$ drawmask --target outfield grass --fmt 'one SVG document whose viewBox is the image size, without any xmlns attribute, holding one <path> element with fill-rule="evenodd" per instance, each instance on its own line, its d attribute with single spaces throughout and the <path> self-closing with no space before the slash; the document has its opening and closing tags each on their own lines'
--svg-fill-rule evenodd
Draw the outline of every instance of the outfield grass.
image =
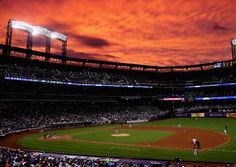
<svg viewBox="0 0 236 167">
<path fill-rule="evenodd" d="M 164 149 L 150 148 L 125 146 L 102 144 L 78 142 L 79 141 L 67 141 L 59 140 L 55 141 L 37 140 L 44 135 L 41 133 L 35 134 L 22 138 L 18 143 L 24 148 L 44 151 L 53 152 L 59 152 L 80 154 L 87 155 L 98 155 L 103 156 L 107 153 L 109 153 L 113 156 L 118 157 L 137 158 L 160 159 L 166 159 L 173 160 L 177 156 L 181 157 L 183 160 L 196 161 L 221 162 L 236 162 L 236 119 L 226 118 L 201 118 L 197 119 L 191 118 L 174 118 L 176 119 L 171 119 L 138 124 L 144 126 L 176 126 L 180 123 L 184 127 L 199 128 L 210 129 L 210 130 L 223 132 L 225 125 L 228 125 L 229 136 L 231 137 L 231 141 L 223 146 L 209 150 L 201 151 L 197 157 L 193 155 L 192 151 L 168 149 Z M 114 134 L 114 127 L 118 125 L 107 125 L 105 126 L 73 129 L 53 131 L 49 133 L 54 133 L 57 135 L 72 135 L 73 139 L 91 140 L 111 142 L 128 143 L 134 143 L 148 141 L 154 141 L 173 134 L 173 132 L 167 131 L 138 130 L 122 129 L 122 133 L 127 133 L 131 134 L 129 137 L 121 138 L 110 137 L 113 132 Z"/>
</svg>

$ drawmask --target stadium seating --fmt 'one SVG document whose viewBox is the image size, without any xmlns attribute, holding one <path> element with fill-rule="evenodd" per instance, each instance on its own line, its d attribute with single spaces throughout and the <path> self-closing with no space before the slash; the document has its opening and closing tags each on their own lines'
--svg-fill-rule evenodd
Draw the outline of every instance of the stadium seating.
<svg viewBox="0 0 236 167">
<path fill-rule="evenodd" d="M 195 98 L 198 97 L 227 96 L 232 96 L 236 95 L 235 85 L 223 85 L 226 83 L 236 83 L 235 66 L 230 69 L 215 69 L 207 71 L 197 71 L 182 73 L 158 73 L 128 70 L 106 69 L 83 67 L 76 67 L 58 64 L 53 64 L 46 62 L 40 62 L 31 60 L 14 58 L 5 58 L 0 63 L 0 136 L 4 136 L 15 132 L 32 129 L 46 129 L 63 128 L 112 123 L 124 123 L 131 121 L 143 120 L 148 121 L 162 118 L 167 115 L 173 115 L 177 113 L 208 112 L 215 112 L 224 113 L 236 111 L 235 101 L 231 99 L 227 100 L 218 101 L 216 106 L 215 101 L 196 101 Z M 65 158 L 57 158 L 48 156 L 44 157 L 26 152 L 13 151 L 6 149 L 1 149 L 0 160 L 0 166 L 4 165 L 8 162 L 11 166 L 22 164 L 26 166 L 36 166 L 36 164 L 44 166 L 118 166 L 114 163 L 109 165 L 106 161 L 93 161 L 81 159 Z M 78 86 L 57 84 L 61 82 L 87 84 L 93 84 L 93 86 L 83 85 Z M 17 80 L 19 78 L 37 80 L 43 81 L 38 83 Z M 125 85 L 128 87 L 117 87 L 101 86 L 102 84 L 107 85 Z M 144 166 L 144 164 L 130 164 L 128 161 L 124 166 Z M 165 100 L 165 98 L 176 98 L 182 99 L 177 101 L 169 100 Z M 145 89 L 131 86 L 151 86 Z M 222 85 L 216 85 L 212 86 L 212 84 L 224 84 Z M 15 78 L 14 81 L 7 78 Z M 51 81 L 49 85 L 46 81 Z M 186 86 L 193 86 L 192 88 Z"/>
<path fill-rule="evenodd" d="M 13 105 L 15 106 L 8 105 L 7 107 L 1 106 L 0 115 L 1 113 L 0 124 L 0 135 L 4 135 L 15 132 L 21 130 L 36 129 L 41 129 L 67 127 L 73 127 L 80 126 L 84 124 L 94 124 L 117 123 L 125 123 L 132 120 L 151 120 L 156 119 L 166 114 L 170 111 L 162 111 L 158 108 L 154 106 L 119 106 L 117 105 L 108 107 L 103 105 L 84 105 L 84 106 L 61 104 L 56 106 L 54 105 L 44 104 L 38 103 L 33 105 L 25 104 L 26 105 L 18 104 Z"/>
</svg>

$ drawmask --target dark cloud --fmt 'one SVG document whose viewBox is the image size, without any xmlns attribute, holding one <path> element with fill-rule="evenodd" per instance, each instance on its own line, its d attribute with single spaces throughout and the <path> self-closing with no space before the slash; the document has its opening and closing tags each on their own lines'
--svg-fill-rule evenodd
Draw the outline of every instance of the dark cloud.
<svg viewBox="0 0 236 167">
<path fill-rule="evenodd" d="M 104 54 L 103 57 L 115 59 L 118 57 L 112 55 Z"/>
<path fill-rule="evenodd" d="M 82 35 L 73 34 L 75 35 L 72 35 L 72 39 L 73 37 L 76 41 L 77 40 L 83 44 L 90 47 L 98 48 L 102 48 L 107 47 L 111 45 L 106 39 L 98 38 L 99 37 L 94 37 Z"/>
<path fill-rule="evenodd" d="M 73 50 L 69 50 L 71 51 L 68 51 L 68 56 L 71 57 L 75 58 L 90 59 L 94 59 L 97 57 L 93 54 L 91 54 L 83 52 L 77 52 Z"/>
<path fill-rule="evenodd" d="M 51 30 L 63 33 L 67 33 L 67 31 L 71 29 L 71 23 L 67 22 L 58 21 L 52 18 L 48 18 L 47 21 L 47 23 L 42 25 L 40 25 Z"/>
<path fill-rule="evenodd" d="M 128 48 L 113 50 L 108 51 L 105 53 L 117 53 L 121 52 L 130 53 L 134 55 L 134 53 L 149 53 L 147 54 L 154 53 L 169 53 L 167 52 L 171 53 L 176 52 L 181 53 L 187 50 L 175 48 L 163 48 L 165 47 L 159 48 L 151 48 L 145 47 L 147 48 L 143 47 L 135 47 L 133 48 Z"/>
<path fill-rule="evenodd" d="M 219 30 L 224 31 L 230 29 L 229 27 L 218 25 L 220 24 L 216 22 L 215 24 L 214 22 L 213 29 L 214 30 Z"/>
<path fill-rule="evenodd" d="M 64 22 L 58 21 L 52 18 L 48 18 L 47 23 L 40 26 L 46 27 L 44 28 L 52 29 L 50 30 L 56 31 L 67 34 L 69 38 L 72 38 L 85 45 L 85 46 L 97 48 L 102 48 L 107 47 L 111 45 L 108 41 L 108 40 L 97 37 L 82 35 L 75 34 L 72 32 L 71 31 L 71 23 L 67 22 Z"/>
<path fill-rule="evenodd" d="M 91 53 L 82 52 L 78 52 L 74 50 L 68 50 L 68 56 L 71 57 L 77 58 L 88 59 L 95 59 L 99 60 L 104 59 L 102 60 L 109 59 L 116 59 L 116 56 L 111 55 L 107 54 L 103 54 Z"/>
</svg>

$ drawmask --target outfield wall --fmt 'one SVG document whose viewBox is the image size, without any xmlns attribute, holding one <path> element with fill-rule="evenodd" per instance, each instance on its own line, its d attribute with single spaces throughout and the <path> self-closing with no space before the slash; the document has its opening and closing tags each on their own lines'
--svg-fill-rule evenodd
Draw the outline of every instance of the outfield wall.
<svg viewBox="0 0 236 167">
<path fill-rule="evenodd" d="M 176 112 L 175 117 L 192 117 L 194 118 L 199 117 L 197 118 L 204 117 L 227 117 L 236 118 L 236 113 L 177 113 Z"/>
</svg>

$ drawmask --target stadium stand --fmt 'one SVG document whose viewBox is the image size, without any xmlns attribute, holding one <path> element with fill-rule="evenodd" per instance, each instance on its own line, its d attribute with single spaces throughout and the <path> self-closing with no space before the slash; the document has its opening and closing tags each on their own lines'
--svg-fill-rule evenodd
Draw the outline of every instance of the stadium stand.
<svg viewBox="0 0 236 167">
<path fill-rule="evenodd" d="M 201 101 L 194 101 L 195 97 L 222 96 L 226 96 L 235 95 L 234 85 L 218 86 L 219 85 L 208 86 L 212 84 L 232 83 L 236 81 L 234 66 L 230 68 L 221 68 L 205 71 L 197 71 L 181 73 L 183 77 L 179 77 L 174 73 L 158 73 L 109 69 L 102 69 L 86 67 L 78 67 L 54 64 L 45 62 L 29 60 L 16 57 L 7 57 L 1 56 L 0 67 L 1 85 L 1 89 L 2 100 L 0 104 L 1 120 L 1 134 L 3 135 L 12 131 L 16 131 L 21 129 L 45 127 L 65 125 L 72 126 L 82 123 L 101 124 L 115 122 L 126 122 L 135 119 L 151 120 L 156 119 L 171 112 L 178 112 L 176 113 L 205 111 L 212 112 L 231 112 L 235 111 L 235 105 L 229 104 L 228 101 L 224 104 L 215 105 L 205 104 Z M 146 90 L 122 88 L 121 92 L 119 88 L 108 88 L 104 89 L 97 86 L 97 84 L 112 85 L 134 85 L 153 86 Z M 57 82 L 74 82 L 84 84 L 94 84 L 94 87 L 84 88 L 83 85 L 78 87 L 57 84 Z M 167 101 L 160 101 L 160 99 L 173 97 L 181 98 L 185 101 L 175 103 L 175 108 Z M 19 78 L 44 81 L 43 83 L 28 83 L 25 81 L 19 81 Z M 85 106 L 75 110 L 77 103 L 87 103 L 85 108 Z M 131 101 L 137 101 L 143 105 L 128 105 Z M 109 107 L 102 107 L 101 103 L 114 103 Z M 64 107 L 55 107 L 55 102 L 60 102 Z M 21 125 L 14 127 L 14 121 Z M 197 88 L 185 87 L 188 86 L 194 86 L 198 84 Z M 53 81 L 48 85 L 45 81 Z M 7 78 L 17 78 L 15 81 Z M 128 103 L 121 103 L 124 101 L 128 101 Z M 152 106 L 153 100 L 156 104 Z"/>
<path fill-rule="evenodd" d="M 206 70 L 178 72 L 155 72 L 128 70 L 116 69 L 97 68 L 81 66 L 76 66 L 24 59 L 26 58 L 0 56 L 0 136 L 4 136 L 15 132 L 32 129 L 48 129 L 78 127 L 88 125 L 94 125 L 110 123 L 124 123 L 131 121 L 143 120 L 148 121 L 165 118 L 165 116 L 173 116 L 177 113 L 209 112 L 224 113 L 236 112 L 235 97 L 236 76 L 235 65 L 219 68 L 215 68 Z M 11 166 L 75 166 L 144 166 L 144 164 L 127 162 L 117 164 L 116 161 L 110 164 L 103 160 L 93 161 L 85 159 L 80 159 L 45 156 L 36 155 L 30 152 L 26 152 L 17 150 L 1 149 L 0 160 L 0 166 L 8 163 Z M 217 101 L 217 106 L 211 98 L 213 97 L 223 97 Z M 133 87 L 135 86 L 149 86 L 147 87 Z M 71 83 L 80 83 L 74 85 Z"/>
<path fill-rule="evenodd" d="M 22 166 L 29 166 L 34 167 L 38 166 L 69 167 L 80 167 L 84 166 L 89 167 L 119 167 L 117 166 L 124 167 L 139 167 L 150 166 L 150 167 L 159 166 L 156 164 L 151 165 L 151 161 L 147 162 L 147 161 L 143 163 L 137 160 L 122 160 L 117 161 L 117 158 L 114 162 L 112 159 L 106 158 L 101 158 L 89 157 L 85 158 L 85 156 L 81 157 L 77 156 L 62 156 L 38 153 L 25 152 L 20 150 L 1 149 L 0 156 L 1 154 L 0 161 L 0 166 L 11 166 L 15 167 Z M 158 165 L 161 166 L 167 166 L 165 165 L 169 163 L 167 161 L 163 161 Z"/>
<path fill-rule="evenodd" d="M 0 135 L 4 136 L 4 135 L 22 130 L 35 129 L 45 129 L 65 127 L 76 127 L 84 125 L 96 124 L 115 123 L 125 123 L 128 121 L 144 120 L 148 121 L 150 120 L 157 119 L 162 116 L 168 114 L 169 111 L 162 111 L 158 108 L 154 106 L 129 106 L 131 107 L 123 106 L 116 106 L 94 105 L 82 106 L 62 104 L 53 105 L 38 103 L 33 106 L 29 107 L 28 104 L 23 105 L 21 104 L 15 104 L 14 107 L 9 105 L 3 111 L 3 107 L 1 107 L 0 115 L 1 113 L 0 124 L 1 129 L 0 131 Z"/>
</svg>

